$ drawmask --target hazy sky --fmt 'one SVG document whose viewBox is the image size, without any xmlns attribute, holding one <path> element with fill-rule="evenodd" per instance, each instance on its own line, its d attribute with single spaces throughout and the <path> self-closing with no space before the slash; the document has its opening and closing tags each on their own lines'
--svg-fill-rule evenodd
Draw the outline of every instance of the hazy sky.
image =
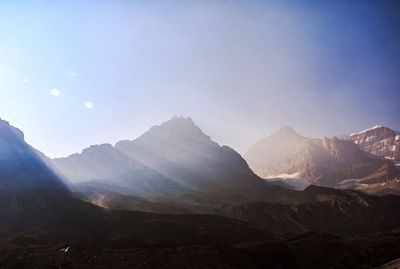
<svg viewBox="0 0 400 269">
<path fill-rule="evenodd" d="M 400 130 L 400 1 L 217 1 L 125 1 L 109 0 L 29 1 L 1 0 L 0 5 L 0 117 L 7 120 L 24 131 L 29 143 L 51 156 L 61 156 L 80 151 L 87 145 L 135 138 L 150 127 L 177 115 L 191 116 L 202 129 L 219 143 L 229 145 L 242 152 L 252 143 L 283 125 L 290 125 L 302 134 L 312 136 L 335 135 L 362 130 L 376 124 L 382 124 Z"/>
</svg>

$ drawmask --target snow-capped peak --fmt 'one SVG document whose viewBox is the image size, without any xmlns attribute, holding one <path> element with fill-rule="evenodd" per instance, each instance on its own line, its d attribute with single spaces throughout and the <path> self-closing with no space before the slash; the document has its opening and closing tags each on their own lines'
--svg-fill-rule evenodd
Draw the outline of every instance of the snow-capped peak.
<svg viewBox="0 0 400 269">
<path fill-rule="evenodd" d="M 376 129 L 384 127 L 385 126 L 380 125 L 376 125 L 372 127 L 363 131 L 356 133 L 351 133 L 350 136 L 357 135 L 370 131 Z"/>
</svg>

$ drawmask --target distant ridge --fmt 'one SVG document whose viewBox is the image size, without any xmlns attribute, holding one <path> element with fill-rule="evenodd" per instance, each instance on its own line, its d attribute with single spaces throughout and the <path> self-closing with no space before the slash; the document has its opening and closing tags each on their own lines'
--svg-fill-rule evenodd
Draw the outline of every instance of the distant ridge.
<svg viewBox="0 0 400 269">
<path fill-rule="evenodd" d="M 397 176 L 399 173 L 392 162 L 373 157 L 366 153 L 351 141 L 335 138 L 310 138 L 304 137 L 294 132 L 287 128 L 283 128 L 256 143 L 246 152 L 245 157 L 252 169 L 260 176 L 264 178 L 276 178 L 287 174 L 286 178 L 295 178 L 319 185 L 333 187 L 338 185 L 342 181 L 348 179 L 381 179 Z M 365 131 L 362 134 L 383 128 L 375 125 L 375 127 Z"/>
<path fill-rule="evenodd" d="M 380 128 L 387 128 L 381 125 L 374 125 L 374 126 L 363 131 L 356 133 L 351 133 L 350 136 L 361 134 L 366 132 L 374 130 Z"/>
<path fill-rule="evenodd" d="M 356 133 L 351 135 L 351 140 L 355 143 L 360 146 L 362 150 L 377 156 L 400 163 L 400 133 L 384 126 L 377 125 L 373 127 L 362 132 Z"/>
</svg>

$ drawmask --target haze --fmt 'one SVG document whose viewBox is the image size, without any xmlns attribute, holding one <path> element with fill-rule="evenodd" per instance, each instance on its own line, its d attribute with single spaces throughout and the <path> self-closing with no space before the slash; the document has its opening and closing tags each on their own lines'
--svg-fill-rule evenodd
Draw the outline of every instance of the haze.
<svg viewBox="0 0 400 269">
<path fill-rule="evenodd" d="M 150 127 L 177 115 L 191 116 L 198 125 L 217 142 L 231 146 L 240 152 L 244 152 L 250 144 L 283 125 L 289 125 L 304 135 L 315 136 L 346 134 L 379 124 L 400 130 L 400 21 L 400 3 L 394 1 L 278 1 L 92 1 L 0 1 L 0 117 L 7 120 L 24 131 L 28 142 L 52 157 L 63 156 L 80 151 L 88 145 L 135 138 Z"/>
</svg>

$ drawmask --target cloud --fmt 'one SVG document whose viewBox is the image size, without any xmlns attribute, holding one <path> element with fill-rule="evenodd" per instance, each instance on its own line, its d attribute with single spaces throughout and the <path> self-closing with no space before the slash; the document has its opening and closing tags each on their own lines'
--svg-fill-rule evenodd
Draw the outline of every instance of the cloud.
<svg viewBox="0 0 400 269">
<path fill-rule="evenodd" d="M 50 94 L 56 97 L 58 97 L 62 94 L 61 93 L 58 89 L 51 89 L 50 93 L 52 93 Z"/>
<path fill-rule="evenodd" d="M 88 109 L 92 109 L 94 105 L 93 104 L 92 102 L 88 101 L 87 100 L 84 104 L 84 107 Z"/>
<path fill-rule="evenodd" d="M 65 71 L 65 75 L 71 77 L 78 77 L 80 74 L 78 72 L 74 71 Z"/>
</svg>

